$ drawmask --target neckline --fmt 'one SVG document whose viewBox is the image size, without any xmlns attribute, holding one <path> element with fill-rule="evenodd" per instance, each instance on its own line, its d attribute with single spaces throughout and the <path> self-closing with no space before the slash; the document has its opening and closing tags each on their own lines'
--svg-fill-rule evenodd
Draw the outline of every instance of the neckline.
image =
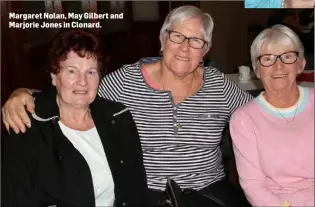
<svg viewBox="0 0 315 207">
<path fill-rule="evenodd" d="M 146 77 L 148 77 L 150 81 L 151 80 L 149 76 L 146 74 L 148 74 L 147 70 L 148 69 L 143 66 L 143 63 L 140 62 L 138 66 L 139 70 L 140 68 L 140 73 L 142 81 L 148 88 L 155 92 L 162 93 L 171 93 L 171 91 L 165 90 L 160 89 L 159 87 L 155 88 L 155 87 L 149 84 L 145 78 Z M 207 77 L 206 69 L 207 68 L 203 67 L 203 81 L 202 85 L 198 91 L 194 94 L 185 99 L 183 102 L 189 98 L 196 95 L 203 90 L 206 81 L 205 81 Z M 160 61 L 162 60 L 157 60 Z"/>
<path fill-rule="evenodd" d="M 303 88 L 305 87 L 298 86 L 299 92 L 300 93 L 299 98 L 295 104 L 290 107 L 284 108 L 277 108 L 272 105 L 266 100 L 264 96 L 263 97 L 264 92 L 261 92 L 259 96 L 255 99 L 258 104 L 263 108 L 263 110 L 271 114 L 276 117 L 280 118 L 283 116 L 286 118 L 290 118 L 294 116 L 296 116 L 303 111 L 306 106 L 308 102 L 308 97 L 309 93 L 308 88 Z"/>
<path fill-rule="evenodd" d="M 96 128 L 94 125 L 91 129 L 85 130 L 79 130 L 73 129 L 67 126 L 60 121 L 58 121 L 59 125 L 65 128 L 76 132 L 83 133 L 89 133 L 97 129 Z"/>
</svg>

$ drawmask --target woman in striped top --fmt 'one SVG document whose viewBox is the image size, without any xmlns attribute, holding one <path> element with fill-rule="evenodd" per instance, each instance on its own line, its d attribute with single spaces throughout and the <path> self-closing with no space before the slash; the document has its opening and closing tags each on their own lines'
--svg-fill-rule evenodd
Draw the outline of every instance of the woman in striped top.
<svg viewBox="0 0 315 207">
<path fill-rule="evenodd" d="M 167 179 L 173 179 L 184 189 L 191 188 L 217 197 L 228 206 L 246 206 L 247 202 L 243 193 L 226 180 L 222 160 L 220 145 L 223 130 L 235 109 L 252 99 L 251 95 L 239 88 L 215 68 L 203 66 L 202 58 L 209 50 L 211 46 L 213 23 L 211 16 L 192 6 L 183 6 L 173 10 L 166 18 L 160 32 L 162 58 L 144 58 L 133 64 L 125 65 L 118 70 L 104 77 L 100 83 L 99 96 L 125 104 L 131 112 L 135 121 L 140 136 L 148 185 L 151 190 L 150 196 L 155 203 L 164 200 L 164 191 Z M 25 88 L 14 93 L 3 108 L 5 126 L 10 126 L 15 130 L 25 131 L 23 121 L 28 124 L 28 117 L 22 109 L 25 103 L 31 112 L 34 107 L 29 92 L 25 92 Z"/>
</svg>

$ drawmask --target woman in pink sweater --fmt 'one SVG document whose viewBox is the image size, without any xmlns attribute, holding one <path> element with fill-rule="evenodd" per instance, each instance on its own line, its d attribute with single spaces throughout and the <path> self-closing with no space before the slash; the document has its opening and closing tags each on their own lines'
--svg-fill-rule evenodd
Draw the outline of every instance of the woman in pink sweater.
<svg viewBox="0 0 315 207">
<path fill-rule="evenodd" d="M 230 128 L 240 183 L 248 199 L 253 206 L 314 206 L 314 89 L 297 86 L 296 78 L 304 69 L 305 63 L 303 46 L 296 34 L 286 26 L 278 25 L 261 32 L 252 43 L 251 50 L 252 65 L 256 74 L 261 80 L 265 89 L 260 95 L 236 111 L 231 118 Z"/>
</svg>

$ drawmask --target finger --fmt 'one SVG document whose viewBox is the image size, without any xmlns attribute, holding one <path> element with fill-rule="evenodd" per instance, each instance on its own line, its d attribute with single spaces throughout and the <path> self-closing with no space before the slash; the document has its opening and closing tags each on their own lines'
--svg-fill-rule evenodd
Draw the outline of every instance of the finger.
<svg viewBox="0 0 315 207">
<path fill-rule="evenodd" d="M 9 124 L 7 122 L 3 121 L 5 127 L 8 132 L 9 132 Z"/>
<path fill-rule="evenodd" d="M 2 108 L 2 117 L 4 125 L 7 131 L 9 132 L 9 125 L 5 120 L 6 116 L 5 118 L 4 110 Z"/>
<path fill-rule="evenodd" d="M 27 113 L 26 112 L 25 108 L 24 107 L 20 109 L 17 111 L 18 116 L 21 120 L 23 123 L 23 125 L 25 125 L 29 127 L 30 129 L 31 125 L 31 121 Z"/>
<path fill-rule="evenodd" d="M 12 127 L 14 131 L 20 131 L 24 133 L 26 129 L 25 130 L 25 125 L 24 125 L 22 120 L 19 115 L 23 109 L 24 112 L 25 110 L 24 105 L 20 104 L 20 106 L 15 103 L 19 103 L 19 99 L 16 100 L 18 101 L 12 101 L 12 103 L 8 104 L 7 109 L 7 121 L 11 127 Z"/>
<path fill-rule="evenodd" d="M 16 108 L 16 111 L 12 110 L 10 110 L 9 118 L 12 120 L 19 129 L 20 131 L 24 133 L 26 129 L 25 125 L 30 125 L 30 120 L 28 120 L 27 121 L 28 117 L 25 110 L 24 106 L 23 105 Z M 26 117 L 27 117 L 25 122 L 23 119 L 24 117 L 24 120 L 26 115 Z M 25 115 L 22 114 L 24 113 Z"/>
<path fill-rule="evenodd" d="M 13 130 L 17 135 L 20 131 L 16 124 L 12 121 L 10 117 L 8 115 L 7 120 L 7 122 L 9 125 Z"/>
<path fill-rule="evenodd" d="M 35 109 L 34 111 L 35 108 L 35 105 L 33 101 L 33 97 L 32 96 L 28 96 L 25 101 L 26 106 L 27 110 L 31 113 L 35 113 Z"/>
</svg>

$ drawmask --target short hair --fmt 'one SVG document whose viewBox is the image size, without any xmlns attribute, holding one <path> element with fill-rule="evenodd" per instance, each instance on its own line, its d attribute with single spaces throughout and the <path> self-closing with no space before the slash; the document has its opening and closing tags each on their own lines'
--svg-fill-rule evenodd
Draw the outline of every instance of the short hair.
<svg viewBox="0 0 315 207">
<path fill-rule="evenodd" d="M 160 31 L 160 34 L 165 37 L 167 30 L 171 30 L 172 27 L 176 24 L 192 18 L 199 18 L 201 21 L 202 26 L 201 31 L 202 35 L 203 35 L 205 40 L 207 43 L 209 48 L 211 47 L 212 39 L 212 35 L 214 24 L 211 16 L 207 13 L 202 12 L 199 8 L 193 6 L 185 5 L 187 6 L 182 6 L 174 9 L 168 14 L 164 22 Z"/>
<path fill-rule="evenodd" d="M 56 74 L 60 71 L 60 62 L 66 60 L 68 53 L 72 51 L 76 53 L 79 57 L 83 57 L 94 58 L 98 61 L 98 69 L 100 73 L 103 72 L 103 60 L 101 42 L 99 38 L 92 32 L 78 29 L 74 29 L 70 30 L 66 30 L 59 33 L 56 36 L 52 41 L 49 48 L 48 53 L 48 66 L 49 72 Z"/>
<path fill-rule="evenodd" d="M 250 52 L 251 54 L 251 60 L 253 69 L 256 73 L 258 61 L 257 60 L 258 56 L 260 56 L 260 52 L 266 47 L 268 47 L 271 45 L 284 45 L 290 47 L 298 52 L 299 52 L 299 56 L 300 58 L 304 58 L 304 49 L 303 45 L 301 41 L 295 32 L 288 27 L 283 25 L 278 24 L 264 30 L 260 33 L 258 35 L 254 40 L 251 46 Z"/>
</svg>

